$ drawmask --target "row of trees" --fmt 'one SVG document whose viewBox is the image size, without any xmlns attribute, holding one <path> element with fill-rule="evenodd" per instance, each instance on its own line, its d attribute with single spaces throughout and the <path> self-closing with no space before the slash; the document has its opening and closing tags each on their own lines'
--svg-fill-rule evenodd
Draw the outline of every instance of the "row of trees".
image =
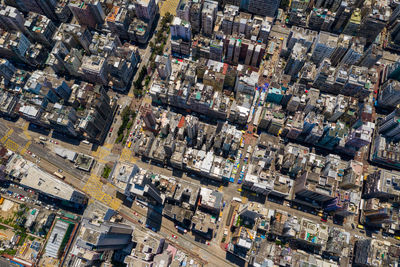
<svg viewBox="0 0 400 267">
<path fill-rule="evenodd" d="M 150 42 L 149 46 L 152 52 L 150 58 L 150 62 L 149 62 L 152 72 L 156 69 L 155 60 L 156 55 L 162 55 L 164 51 L 164 48 L 168 38 L 170 31 L 169 26 L 172 21 L 174 16 L 168 13 L 160 20 L 160 30 L 156 33 L 155 40 Z M 140 70 L 138 79 L 134 83 L 135 88 L 134 93 L 136 97 L 140 97 L 142 95 L 143 85 L 143 81 L 146 88 L 151 81 L 151 76 L 147 74 L 147 68 L 149 66 L 145 66 Z"/>
</svg>

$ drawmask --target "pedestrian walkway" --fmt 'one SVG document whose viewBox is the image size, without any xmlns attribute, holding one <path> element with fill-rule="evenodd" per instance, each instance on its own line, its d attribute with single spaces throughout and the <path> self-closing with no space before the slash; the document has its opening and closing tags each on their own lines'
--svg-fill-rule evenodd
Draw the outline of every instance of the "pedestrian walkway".
<svg viewBox="0 0 400 267">
<path fill-rule="evenodd" d="M 134 164 L 136 162 L 136 158 L 131 150 L 127 148 L 123 148 L 122 152 L 121 153 L 121 157 L 120 155 L 119 161 L 128 162 Z"/>
<path fill-rule="evenodd" d="M 100 178 L 95 175 L 92 174 L 86 183 L 83 189 L 83 191 L 89 195 L 91 197 L 101 202 L 106 205 L 115 210 L 117 210 L 120 208 L 122 201 L 116 198 L 116 197 L 109 194 L 105 193 L 103 188 L 104 186 L 102 182 L 101 183 Z"/>
<path fill-rule="evenodd" d="M 160 3 L 160 16 L 162 17 L 166 15 L 166 13 L 169 13 L 174 16 L 176 15 L 176 10 L 178 6 L 179 2 L 179 0 L 165 0 Z"/>
</svg>

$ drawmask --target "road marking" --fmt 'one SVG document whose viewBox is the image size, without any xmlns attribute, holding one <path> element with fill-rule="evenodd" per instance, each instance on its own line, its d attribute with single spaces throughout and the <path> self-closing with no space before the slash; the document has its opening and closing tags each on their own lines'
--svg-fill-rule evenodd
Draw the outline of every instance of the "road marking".
<svg viewBox="0 0 400 267">
<path fill-rule="evenodd" d="M 111 154 L 111 150 L 106 147 L 101 147 L 96 150 L 98 151 L 94 151 L 90 154 L 92 154 L 92 156 L 96 158 L 98 162 L 103 163 L 105 163 L 108 162 L 104 159 Z"/>
<path fill-rule="evenodd" d="M 4 144 L 5 142 L 14 131 L 13 129 L 10 129 L 2 138 L 0 141 L 0 142 Z"/>
<path fill-rule="evenodd" d="M 7 139 L 6 144 L 5 142 L 5 147 L 10 150 L 14 152 L 16 152 L 19 148 L 20 146 L 16 143 L 10 139 Z"/>
<path fill-rule="evenodd" d="M 120 159 L 119 159 L 120 161 L 129 162 L 132 156 L 132 152 L 128 149 L 127 148 L 123 148 L 122 152 L 121 153 Z"/>
<path fill-rule="evenodd" d="M 21 155 L 25 154 L 25 153 L 31 144 L 31 143 L 30 139 L 21 150 L 20 153 Z"/>
<path fill-rule="evenodd" d="M 119 209 L 122 202 L 121 200 L 117 199 L 110 195 L 103 192 L 102 190 L 104 185 L 103 184 L 100 180 L 100 178 L 93 174 L 92 174 L 88 180 L 83 188 L 83 191 L 90 195 L 93 198 L 99 201 L 115 210 Z"/>
</svg>

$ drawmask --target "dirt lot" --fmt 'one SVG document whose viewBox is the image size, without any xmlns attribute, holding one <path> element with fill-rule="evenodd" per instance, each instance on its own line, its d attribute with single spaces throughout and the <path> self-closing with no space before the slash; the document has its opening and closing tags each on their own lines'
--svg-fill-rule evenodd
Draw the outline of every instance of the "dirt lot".
<svg viewBox="0 0 400 267">
<path fill-rule="evenodd" d="M 4 222 L 8 220 L 14 220 L 16 217 L 16 213 L 18 212 L 20 204 L 15 202 L 13 202 L 7 199 L 4 199 L 4 201 L 1 206 L 0 204 L 1 212 L 0 217 L 3 223 Z"/>
</svg>

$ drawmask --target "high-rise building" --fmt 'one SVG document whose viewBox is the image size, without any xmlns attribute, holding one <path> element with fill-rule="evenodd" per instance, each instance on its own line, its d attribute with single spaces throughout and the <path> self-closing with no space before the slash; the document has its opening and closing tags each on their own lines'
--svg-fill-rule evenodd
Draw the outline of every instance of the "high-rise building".
<svg viewBox="0 0 400 267">
<path fill-rule="evenodd" d="M 94 86 L 92 90 L 95 92 L 95 99 L 93 99 L 91 107 L 83 119 L 79 122 L 79 128 L 83 136 L 91 141 L 96 143 L 100 143 L 105 137 L 108 132 L 109 126 L 113 118 L 112 108 L 110 105 L 110 99 L 105 90 L 102 86 L 98 85 Z"/>
<path fill-rule="evenodd" d="M 337 65 L 340 61 L 347 51 L 349 47 L 352 40 L 352 37 L 348 35 L 343 35 L 343 34 L 339 36 L 338 40 L 337 45 L 334 51 L 331 55 L 330 57 L 331 65 L 333 66 L 337 66 Z"/>
<path fill-rule="evenodd" d="M 223 44 L 221 40 L 212 40 L 210 43 L 210 59 L 217 61 L 222 61 L 223 53 Z"/>
<path fill-rule="evenodd" d="M 312 52 L 311 60 L 317 65 L 321 63 L 324 58 L 330 58 L 332 54 L 333 54 L 337 47 L 338 40 L 338 36 L 337 35 L 321 31 L 318 35 L 316 40 L 315 43 L 314 49 Z"/>
<path fill-rule="evenodd" d="M 307 52 L 307 48 L 300 43 L 296 43 L 293 48 L 290 56 L 285 67 L 284 72 L 285 74 L 289 75 L 293 78 L 297 77 L 298 74 L 303 66 L 305 62 Z"/>
<path fill-rule="evenodd" d="M 390 79 L 384 83 L 381 88 L 379 92 L 378 99 L 378 106 L 388 109 L 393 109 L 397 107 L 400 103 L 400 81 Z"/>
<path fill-rule="evenodd" d="M 396 171 L 390 171 L 382 169 L 368 175 L 366 180 L 364 184 L 363 198 L 375 198 L 392 199 L 398 202 L 400 198 L 400 190 L 399 186 L 400 182 L 400 173 Z"/>
<path fill-rule="evenodd" d="M 332 30 L 335 32 L 341 32 L 343 28 L 344 28 L 351 16 L 351 9 L 346 1 L 342 1 L 336 13 L 335 20 L 332 26 Z"/>
<path fill-rule="evenodd" d="M 84 218 L 80 230 L 82 234 L 78 238 L 76 242 L 76 246 L 79 247 L 84 248 L 90 251 L 106 251 L 122 249 L 129 245 L 132 239 L 132 234 L 133 230 L 131 226 L 127 225 L 120 224 L 107 222 L 103 222 L 101 225 L 97 224 L 91 223 L 89 219 Z"/>
<path fill-rule="evenodd" d="M 46 16 L 52 20 L 56 20 L 58 19 L 55 13 L 56 6 L 58 1 L 50 0 L 18 0 L 14 2 L 16 3 L 10 3 L 11 5 L 16 7 L 22 11 L 25 12 L 34 12 Z"/>
<path fill-rule="evenodd" d="M 362 17 L 361 10 L 357 8 L 353 12 L 343 31 L 344 34 L 355 36 L 358 32 L 359 31 Z"/>
<path fill-rule="evenodd" d="M 340 63 L 342 64 L 349 65 L 355 65 L 360 59 L 364 52 L 364 40 L 363 40 L 359 38 L 353 38 L 351 45 L 351 46 L 347 51 L 346 53 L 342 58 Z"/>
<path fill-rule="evenodd" d="M 176 12 L 176 16 L 183 20 L 188 21 L 190 20 L 190 10 L 192 2 L 193 1 L 184 0 L 180 0 L 179 4 L 178 4 Z"/>
<path fill-rule="evenodd" d="M 149 129 L 155 129 L 156 125 L 156 120 L 152 109 L 151 106 L 145 105 L 142 110 L 141 115 L 145 123 L 145 126 Z"/>
<path fill-rule="evenodd" d="M 80 25 L 87 26 L 91 28 L 95 28 L 99 24 L 104 24 L 105 15 L 101 5 L 100 1 L 96 0 L 73 0 L 69 2 L 69 7 L 73 15 L 76 19 Z"/>
<path fill-rule="evenodd" d="M 6 59 L 0 59 L 0 77 L 1 75 L 4 79 L 10 81 L 13 76 L 16 70 L 15 66 L 9 61 Z"/>
<path fill-rule="evenodd" d="M 357 34 L 358 36 L 366 38 L 367 43 L 371 43 L 374 42 L 377 37 L 386 25 L 388 19 L 389 18 L 384 15 L 378 14 L 369 14 L 363 18 L 360 25 L 360 28 Z"/>
<path fill-rule="evenodd" d="M 93 56 L 84 56 L 82 60 L 82 64 L 80 68 L 80 72 L 82 73 L 82 77 L 86 80 L 92 83 L 97 84 L 101 84 L 106 85 L 108 84 L 107 63 L 105 58 L 104 57 L 92 55 Z"/>
<path fill-rule="evenodd" d="M 214 25 L 216 18 L 218 7 L 218 2 L 210 0 L 205 0 L 203 4 L 203 8 L 201 12 L 202 29 L 202 33 L 205 35 L 210 36 L 213 34 L 214 30 Z"/>
<path fill-rule="evenodd" d="M 363 66 L 368 68 L 372 68 L 382 57 L 383 56 L 383 52 L 381 48 L 375 44 L 371 44 L 368 48 L 364 53 L 364 54 L 359 61 L 359 66 Z"/>
<path fill-rule="evenodd" d="M 139 1 L 135 1 L 135 10 L 136 16 L 140 19 L 150 23 L 150 24 L 153 22 L 157 12 L 158 7 L 156 4 L 155 0 L 137 0 Z"/>
<path fill-rule="evenodd" d="M 19 31 L 27 33 L 24 25 L 25 21 L 23 14 L 16 9 L 16 8 L 9 6 L 1 6 L 0 15 L 0 27 L 8 31 Z"/>
<path fill-rule="evenodd" d="M 299 27 L 292 27 L 291 31 L 289 34 L 287 44 L 287 49 L 290 53 L 296 43 L 299 43 L 306 47 L 306 53 L 308 53 L 318 36 L 318 32 L 311 30 Z"/>
<path fill-rule="evenodd" d="M 45 16 L 30 12 L 27 17 L 27 19 L 24 25 L 25 25 L 26 29 L 30 32 L 29 35 L 32 39 L 44 45 L 49 48 L 51 47 L 53 43 L 53 39 L 52 38 L 57 29 L 55 25 L 50 19 Z"/>
<path fill-rule="evenodd" d="M 182 39 L 185 41 L 190 41 L 192 36 L 191 33 L 192 33 L 191 26 L 189 22 L 181 19 L 179 17 L 175 17 L 173 21 L 170 26 L 171 38 L 174 39 Z"/>
<path fill-rule="evenodd" d="M 158 73 L 161 79 L 168 79 L 171 74 L 172 70 L 170 57 L 166 55 L 160 56 L 161 55 L 157 55 L 155 61 L 157 68 Z"/>
<path fill-rule="evenodd" d="M 114 6 L 106 18 L 107 26 L 110 28 L 111 32 L 119 36 L 119 38 L 124 39 L 129 39 L 128 32 L 128 30 L 130 22 L 130 17 L 126 8 L 117 6 Z"/>
<path fill-rule="evenodd" d="M 280 2 L 279 0 L 249 0 L 248 3 L 248 7 L 247 11 L 253 14 L 258 15 L 264 16 L 275 17 L 277 10 L 279 6 Z"/>
<path fill-rule="evenodd" d="M 190 8 L 190 17 L 189 17 L 192 28 L 193 33 L 199 33 L 201 28 L 201 17 L 202 13 L 201 12 L 202 8 L 202 4 L 199 2 L 195 3 L 192 3 L 191 7 Z"/>
</svg>

